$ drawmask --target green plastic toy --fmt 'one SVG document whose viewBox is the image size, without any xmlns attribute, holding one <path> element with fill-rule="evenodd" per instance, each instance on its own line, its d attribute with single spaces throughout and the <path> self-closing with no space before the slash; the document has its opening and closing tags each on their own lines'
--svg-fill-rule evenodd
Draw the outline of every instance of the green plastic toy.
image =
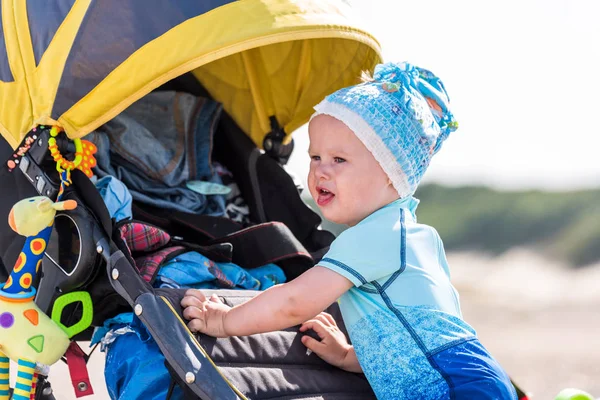
<svg viewBox="0 0 600 400">
<path fill-rule="evenodd" d="M 593 396 L 588 393 L 578 389 L 572 388 L 568 388 L 561 391 L 555 398 L 555 400 L 595 400 Z"/>
</svg>

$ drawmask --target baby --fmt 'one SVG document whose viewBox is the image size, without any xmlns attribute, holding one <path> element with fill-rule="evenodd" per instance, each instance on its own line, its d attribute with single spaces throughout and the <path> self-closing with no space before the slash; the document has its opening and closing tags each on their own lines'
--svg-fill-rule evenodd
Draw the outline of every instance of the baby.
<svg viewBox="0 0 600 400">
<path fill-rule="evenodd" d="M 451 284 L 443 244 L 435 229 L 416 222 L 415 212 L 418 202 L 413 195 L 432 157 L 457 125 L 450 111 L 446 92 L 440 80 L 430 72 L 406 63 L 389 63 L 376 66 L 373 78 L 358 85 L 342 89 L 328 96 L 318 105 L 309 125 L 311 165 L 308 180 L 309 191 L 327 220 L 351 226 L 332 243 L 328 252 L 318 264 L 291 282 L 270 288 L 246 303 L 231 308 L 220 302 L 217 296 L 207 298 L 198 290 L 189 290 L 181 302 L 191 330 L 218 337 L 248 335 L 282 329 L 302 323 L 300 331 L 312 329 L 319 335 L 321 342 L 305 335 L 302 339 L 304 344 L 327 362 L 345 370 L 364 373 L 379 399 L 516 399 L 516 393 L 505 372 L 479 341 L 474 330 L 462 318 L 457 292 Z M 321 312 L 337 299 L 352 342 L 350 346 L 331 316 Z"/>
</svg>

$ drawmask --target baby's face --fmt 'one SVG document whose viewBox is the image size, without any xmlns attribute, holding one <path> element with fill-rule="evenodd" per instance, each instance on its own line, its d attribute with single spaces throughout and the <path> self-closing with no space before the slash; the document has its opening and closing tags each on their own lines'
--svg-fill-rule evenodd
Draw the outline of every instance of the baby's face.
<svg viewBox="0 0 600 400">
<path fill-rule="evenodd" d="M 309 153 L 311 160 L 308 182 L 310 192 L 326 219 L 335 223 L 353 226 L 372 213 L 383 206 L 395 200 L 399 197 L 383 170 L 370 152 L 348 127 L 340 121 L 328 115 L 319 115 L 312 119 L 309 125 L 310 146 Z"/>
</svg>

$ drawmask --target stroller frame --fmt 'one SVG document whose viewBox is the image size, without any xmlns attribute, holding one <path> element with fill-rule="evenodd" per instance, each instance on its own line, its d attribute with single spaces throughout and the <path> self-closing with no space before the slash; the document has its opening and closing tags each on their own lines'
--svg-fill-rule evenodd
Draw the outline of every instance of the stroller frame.
<svg viewBox="0 0 600 400">
<path fill-rule="evenodd" d="M 173 304 L 160 288 L 156 290 L 141 278 L 127 252 L 113 236 L 112 223 L 103 202 L 94 186 L 84 174 L 77 170 L 72 172 L 73 183 L 64 194 L 64 198 L 76 200 L 81 206 L 74 210 L 57 213 L 57 221 L 65 217 L 81 232 L 86 232 L 80 243 L 81 253 L 75 268 L 67 270 L 50 257 L 45 257 L 42 268 L 44 272 L 39 283 L 36 301 L 43 311 L 48 312 L 55 297 L 62 292 L 72 291 L 84 287 L 97 279 L 107 279 L 118 295 L 122 297 L 144 323 L 157 342 L 166 359 L 175 382 L 185 386 L 199 399 L 242 399 L 246 398 L 220 372 L 175 311 L 177 304 Z M 48 157 L 47 147 L 48 131 L 38 129 L 39 148 L 26 154 L 23 159 L 28 159 L 19 169 L 38 193 L 46 195 L 56 193 L 60 184 L 51 164 L 46 162 Z M 231 119 L 225 114 L 221 124 L 225 126 L 215 139 L 223 147 L 231 142 L 238 147 L 245 147 L 242 152 L 250 152 L 249 160 L 255 162 L 261 157 L 272 158 L 261 154 Z M 328 245 L 334 237 L 328 232 L 316 230 L 320 220 L 302 201 L 290 177 L 286 174 L 297 197 L 295 205 L 296 209 L 300 204 L 308 211 L 299 213 L 298 218 L 308 225 L 315 225 L 316 244 L 312 247 L 318 249 Z M 250 171 L 252 189 L 248 201 L 253 213 L 260 222 L 268 221 L 269 217 L 264 209 L 268 200 L 261 197 L 256 174 Z M 172 89 L 186 91 L 195 95 L 209 96 L 196 79 L 189 74 L 180 77 L 159 89 L 166 90 Z M 47 388 L 37 392 L 38 399 L 53 398 L 51 388 L 45 377 L 40 377 L 40 387 Z M 68 152 L 70 143 L 63 138 L 58 145 Z M 75 340 L 88 338 L 90 331 L 78 335 Z M 272 163 L 279 165 L 280 158 L 274 157 Z M 227 137 L 232 132 L 240 136 Z M 193 357 L 182 356 L 191 353 Z"/>
<path fill-rule="evenodd" d="M 79 231 L 91 233 L 89 240 L 83 240 L 80 244 L 80 255 L 98 254 L 106 265 L 105 271 L 97 271 L 90 274 L 90 269 L 97 269 L 98 261 L 97 257 L 87 257 L 78 261 L 74 269 L 67 271 L 48 255 L 44 258 L 42 267 L 43 273 L 37 290 L 36 303 L 44 312 L 48 312 L 57 294 L 84 286 L 100 274 L 106 273 L 115 291 L 124 298 L 152 333 L 173 370 L 200 399 L 232 399 L 245 398 L 242 394 L 228 384 L 174 310 L 172 305 L 163 297 L 155 295 L 153 288 L 141 278 L 133 265 L 111 238 L 110 221 L 107 210 L 100 208 L 97 199 L 92 200 L 96 213 L 91 213 L 87 207 L 78 207 L 78 212 L 64 212 L 56 218 L 67 218 L 72 221 Z M 19 164 L 19 168 L 40 195 L 52 196 L 58 194 L 58 181 L 43 167 L 47 148 L 48 130 L 37 129 L 40 150 L 28 152 Z M 79 204 L 87 204 L 85 199 L 81 199 L 81 193 L 86 193 L 89 199 L 95 188 L 80 171 L 73 171 L 74 187 L 87 186 L 84 190 L 70 190 L 64 194 L 64 198 L 77 200 Z M 40 376 L 39 387 L 36 398 L 41 399 L 53 399 L 51 387 L 45 376 Z M 96 220 L 95 215 L 101 215 L 99 219 L 105 223 L 89 223 Z M 162 335 L 158 332 L 170 332 Z"/>
</svg>

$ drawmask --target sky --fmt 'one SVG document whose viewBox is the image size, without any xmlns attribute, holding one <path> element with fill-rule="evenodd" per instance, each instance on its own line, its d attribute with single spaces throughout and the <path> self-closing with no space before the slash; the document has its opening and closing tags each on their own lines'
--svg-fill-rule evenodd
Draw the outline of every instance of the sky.
<svg viewBox="0 0 600 400">
<path fill-rule="evenodd" d="M 600 187 L 600 0 L 505 0 L 501 1 L 431 0 L 408 1 L 400 0 L 348 0 L 382 46 L 384 61 L 407 61 L 430 70 L 442 79 L 450 96 L 452 110 L 460 125 L 433 160 L 423 181 L 450 185 L 483 184 L 499 189 L 515 190 L 530 189 L 555 190 L 574 190 Z M 308 168 L 306 126 L 295 135 L 298 150 L 290 162 L 303 178 Z"/>
</svg>

